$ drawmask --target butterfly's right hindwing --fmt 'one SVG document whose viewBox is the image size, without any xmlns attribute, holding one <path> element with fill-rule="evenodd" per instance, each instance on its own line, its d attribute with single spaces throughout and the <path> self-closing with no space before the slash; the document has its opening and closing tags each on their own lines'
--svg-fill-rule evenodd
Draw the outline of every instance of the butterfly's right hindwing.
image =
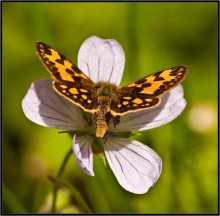
<svg viewBox="0 0 220 216">
<path fill-rule="evenodd" d="M 92 112 L 92 113 L 96 112 L 98 107 L 96 94 L 91 90 L 94 90 L 90 88 L 86 88 L 89 86 L 83 86 L 85 85 L 79 86 L 80 85 L 75 86 L 74 83 L 70 83 L 66 84 L 59 83 L 55 81 L 53 81 L 53 87 L 57 93 L 63 96 L 71 102 L 79 106 L 84 110 L 88 112 Z"/>
</svg>

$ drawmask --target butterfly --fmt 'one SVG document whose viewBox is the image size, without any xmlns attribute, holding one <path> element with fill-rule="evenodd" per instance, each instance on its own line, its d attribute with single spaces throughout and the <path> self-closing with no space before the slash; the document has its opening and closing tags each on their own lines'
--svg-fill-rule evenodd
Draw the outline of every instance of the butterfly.
<svg viewBox="0 0 220 216">
<path fill-rule="evenodd" d="M 187 73 L 188 69 L 186 66 L 178 66 L 169 68 L 146 76 L 136 81 L 121 87 L 119 87 L 113 84 L 105 82 L 101 82 L 95 83 L 80 70 L 79 68 L 63 55 L 48 45 L 42 42 L 36 42 L 36 52 L 42 63 L 49 72 L 53 80 L 52 84 L 55 91 L 60 95 L 81 108 L 85 111 L 93 114 L 93 120 L 95 128 L 95 136 L 102 138 L 108 130 L 109 121 L 112 119 L 114 124 L 118 124 L 118 119 L 119 117 L 128 113 L 135 112 L 155 107 L 159 105 L 161 100 L 161 96 L 168 92 L 173 88 L 179 85 L 184 79 Z"/>
</svg>

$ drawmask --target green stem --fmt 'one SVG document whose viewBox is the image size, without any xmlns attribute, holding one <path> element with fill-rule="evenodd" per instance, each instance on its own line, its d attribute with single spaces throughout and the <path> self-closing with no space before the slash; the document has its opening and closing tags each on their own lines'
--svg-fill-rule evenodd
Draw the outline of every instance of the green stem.
<svg viewBox="0 0 220 216">
<path fill-rule="evenodd" d="M 68 151 L 60 168 L 58 173 L 56 177 L 57 178 L 61 177 L 62 174 L 64 170 L 69 158 L 72 154 L 72 149 Z M 57 191 L 58 188 L 55 180 L 53 194 L 53 199 L 51 213 L 54 214 L 55 212 L 56 207 Z"/>
<path fill-rule="evenodd" d="M 61 179 L 56 179 L 56 183 L 59 185 L 65 186 L 65 187 L 69 188 L 69 189 L 77 202 L 79 205 L 80 206 L 81 206 L 85 213 L 91 214 L 92 212 L 91 210 L 85 201 L 80 194 L 68 181 Z"/>
<path fill-rule="evenodd" d="M 69 158 L 73 153 L 71 148 L 67 153 L 64 160 L 62 165 L 61 166 L 59 171 L 57 175 L 57 178 L 61 177 L 62 174 L 68 161 Z"/>
<path fill-rule="evenodd" d="M 85 213 L 89 213 L 91 214 L 92 212 L 87 204 L 80 194 L 68 181 L 61 179 L 60 178 L 64 170 L 69 158 L 72 154 L 72 149 L 69 151 L 68 151 L 61 166 L 55 179 L 53 178 L 50 179 L 54 182 L 53 200 L 51 212 L 53 215 L 56 211 L 56 204 L 57 194 L 58 186 L 64 186 L 68 188 L 71 192 L 73 196 L 79 205 L 80 206 L 81 206 Z"/>
</svg>

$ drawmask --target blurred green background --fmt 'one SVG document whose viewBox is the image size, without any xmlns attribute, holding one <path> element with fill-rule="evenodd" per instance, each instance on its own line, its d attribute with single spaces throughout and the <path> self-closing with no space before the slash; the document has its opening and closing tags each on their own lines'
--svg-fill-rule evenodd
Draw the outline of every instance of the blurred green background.
<svg viewBox="0 0 220 216">
<path fill-rule="evenodd" d="M 46 128 L 33 123 L 24 116 L 21 106 L 21 102 L 32 82 L 39 79 L 50 77 L 48 72 L 44 69 L 35 53 L 35 41 L 41 41 L 47 43 L 77 63 L 77 56 L 79 48 L 84 40 L 93 35 L 105 38 L 114 38 L 122 45 L 126 56 L 126 62 L 123 79 L 121 84 L 125 84 L 148 74 L 177 65 L 187 65 L 189 69 L 189 74 L 183 83 L 187 105 L 182 114 L 176 119 L 170 123 L 161 127 L 143 132 L 143 135 L 135 138 L 152 148 L 160 155 L 163 161 L 163 171 L 158 181 L 146 194 L 136 195 L 128 192 L 121 188 L 110 169 L 106 169 L 99 158 L 94 157 L 94 165 L 95 177 L 90 177 L 84 174 L 77 165 L 73 155 L 70 159 L 62 177 L 70 182 L 74 187 L 78 189 L 94 213 L 165 213 L 169 214 L 192 213 L 204 214 L 218 212 L 217 155 L 217 79 L 218 75 L 217 40 L 217 18 L 218 2 L 193 3 L 189 2 L 169 3 L 57 3 L 28 3 L 2 2 L 3 49 L 2 53 L 3 109 L 3 208 L 3 213 L 50 213 L 53 184 L 47 179 L 48 174 L 56 174 L 67 152 L 71 147 L 71 138 L 66 134 L 58 134 L 58 130 Z M 78 213 L 82 211 L 71 195 L 70 191 L 64 188 L 60 188 L 58 195 L 57 211 L 65 213 Z"/>
</svg>

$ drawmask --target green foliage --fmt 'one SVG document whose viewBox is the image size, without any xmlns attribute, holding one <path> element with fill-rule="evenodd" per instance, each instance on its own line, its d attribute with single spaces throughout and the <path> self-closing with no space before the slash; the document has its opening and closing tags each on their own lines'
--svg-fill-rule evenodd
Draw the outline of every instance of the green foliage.
<svg viewBox="0 0 220 216">
<path fill-rule="evenodd" d="M 176 214 L 185 213 L 212 214 L 217 213 L 217 114 L 217 20 L 218 2 L 202 2 L 198 3 L 186 2 L 161 3 L 157 2 L 133 3 L 78 3 L 2 2 L 3 49 L 2 53 L 3 105 L 3 213 L 30 213 L 49 212 L 52 204 L 48 200 L 53 190 L 53 186 L 46 176 L 49 174 L 56 175 L 64 157 L 71 146 L 71 139 L 65 134 L 58 134 L 56 129 L 43 128 L 29 121 L 22 112 L 21 103 L 31 83 L 36 80 L 50 76 L 42 66 L 35 54 L 35 41 L 41 41 L 47 43 L 71 59 L 76 63 L 78 50 L 83 41 L 93 35 L 105 38 L 114 38 L 122 45 L 126 56 L 126 64 L 122 84 L 130 82 L 148 74 L 177 65 L 185 65 L 189 67 L 189 74 L 183 83 L 187 105 L 183 113 L 174 121 L 164 126 L 147 131 L 135 138 L 152 148 L 160 155 L 163 161 L 163 171 L 157 183 L 144 195 L 131 194 L 120 187 L 109 167 L 105 168 L 102 159 L 95 157 L 94 162 L 95 177 L 86 176 L 77 165 L 73 155 L 71 158 L 62 177 L 70 182 L 80 193 L 94 213 L 159 213 Z M 73 213 L 82 211 L 71 196 L 67 196 L 69 201 L 59 211 Z M 210 116 L 214 116 L 211 124 L 204 120 L 208 112 L 202 108 L 204 104 L 211 109 Z M 192 115 L 192 110 L 196 107 L 203 111 L 201 116 Z M 196 126 L 196 122 L 205 127 Z"/>
</svg>

